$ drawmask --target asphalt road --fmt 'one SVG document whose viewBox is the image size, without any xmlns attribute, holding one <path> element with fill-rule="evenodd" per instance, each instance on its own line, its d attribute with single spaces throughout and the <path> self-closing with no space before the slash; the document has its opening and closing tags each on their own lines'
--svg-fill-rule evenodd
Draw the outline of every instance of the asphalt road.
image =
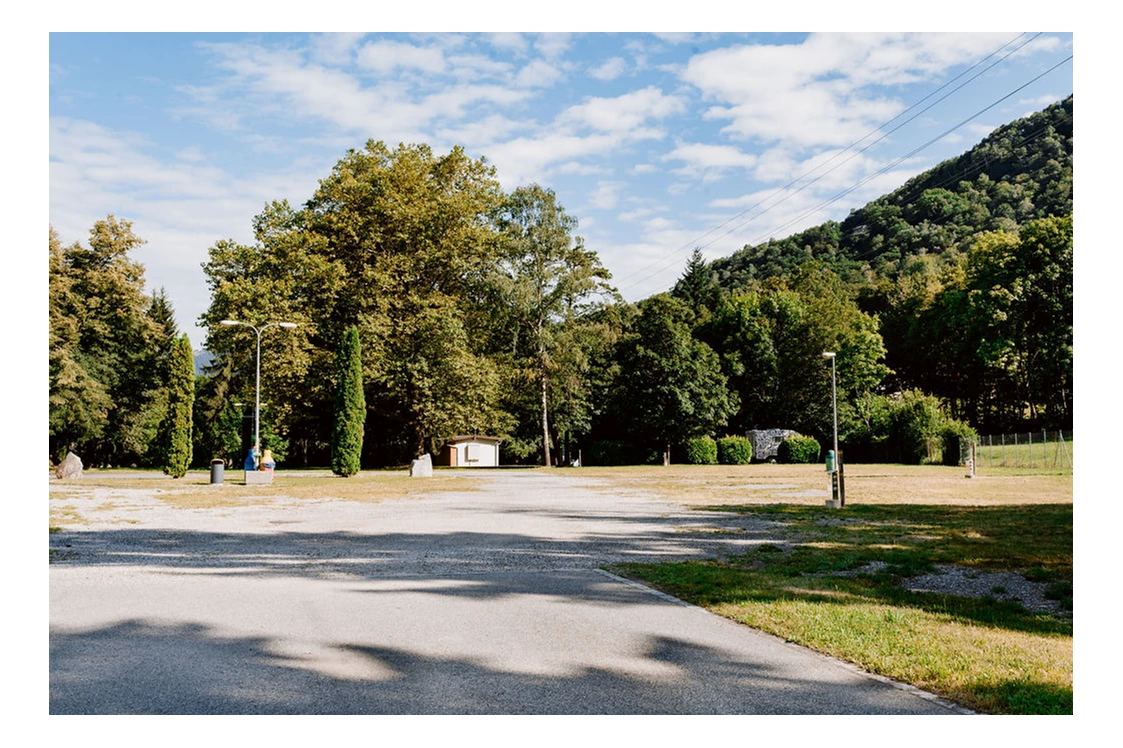
<svg viewBox="0 0 1123 748">
<path fill-rule="evenodd" d="M 925 694 L 734 623 L 599 569 L 620 561 L 702 557 L 746 548 L 773 538 L 774 528 L 733 515 L 693 512 L 659 499 L 605 493 L 577 472 L 489 471 L 484 490 L 381 503 L 280 501 L 265 505 L 203 510 L 173 509 L 138 490 L 59 499 L 93 522 L 50 536 L 56 562 L 50 566 L 50 714 L 953 714 L 963 711 Z"/>
</svg>

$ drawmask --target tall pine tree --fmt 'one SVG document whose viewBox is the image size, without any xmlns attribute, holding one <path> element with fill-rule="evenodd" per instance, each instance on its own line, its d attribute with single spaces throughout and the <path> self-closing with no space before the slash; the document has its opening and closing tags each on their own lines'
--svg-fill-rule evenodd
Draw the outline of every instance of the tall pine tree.
<svg viewBox="0 0 1123 748">
<path fill-rule="evenodd" d="M 345 331 L 337 357 L 337 373 L 331 453 L 332 472 L 346 478 L 359 472 L 366 410 L 363 382 L 361 352 L 358 327 L 350 327 Z"/>
<path fill-rule="evenodd" d="M 175 478 L 185 475 L 192 457 L 192 417 L 195 389 L 194 357 L 188 337 L 185 333 L 175 341 L 170 354 L 168 369 L 168 406 L 162 429 L 163 457 L 163 472 Z"/>
</svg>

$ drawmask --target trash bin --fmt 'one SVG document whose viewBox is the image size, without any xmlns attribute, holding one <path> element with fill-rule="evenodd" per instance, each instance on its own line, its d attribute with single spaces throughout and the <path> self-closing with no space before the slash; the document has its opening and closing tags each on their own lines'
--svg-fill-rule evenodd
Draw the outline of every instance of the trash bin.
<svg viewBox="0 0 1123 748">
<path fill-rule="evenodd" d="M 220 459 L 213 459 L 211 462 L 210 484 L 223 484 L 224 480 L 224 461 Z"/>
</svg>

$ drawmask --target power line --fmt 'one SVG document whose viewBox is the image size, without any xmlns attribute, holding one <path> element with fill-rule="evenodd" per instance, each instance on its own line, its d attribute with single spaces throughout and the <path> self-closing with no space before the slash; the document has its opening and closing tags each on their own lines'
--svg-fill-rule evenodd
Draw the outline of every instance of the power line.
<svg viewBox="0 0 1123 748">
<path fill-rule="evenodd" d="M 1023 32 L 1001 46 L 900 113 L 838 152 L 829 159 L 795 178 L 755 204 L 746 208 L 692 241 L 666 255 L 663 259 L 623 277 L 626 280 L 658 264 L 652 272 L 622 288 L 632 288 L 667 269 L 675 256 L 691 246 L 698 246 L 698 242 L 766 203 L 771 199 L 841 158 L 848 152 L 853 151 L 846 159 L 808 181 L 796 190 L 788 193 L 778 201 L 701 246 L 705 248 L 734 232 L 749 222 L 795 196 L 897 131 L 1010 57 L 1038 37 L 1040 33 L 1033 34 L 1016 46 L 1009 48 L 1028 32 Z M 965 81 L 866 145 L 855 151 L 856 147 L 891 124 L 977 69 L 1005 49 L 1009 49 L 1004 55 L 973 75 Z"/>
</svg>

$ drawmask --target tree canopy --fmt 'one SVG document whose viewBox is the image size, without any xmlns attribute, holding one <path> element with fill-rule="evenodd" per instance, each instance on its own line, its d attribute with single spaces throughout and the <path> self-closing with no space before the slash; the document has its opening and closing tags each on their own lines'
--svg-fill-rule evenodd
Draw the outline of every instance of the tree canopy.
<svg viewBox="0 0 1123 748">
<path fill-rule="evenodd" d="M 52 227 L 49 239 L 49 430 L 52 456 L 59 458 L 71 450 L 79 453 L 87 465 L 151 463 L 156 459 L 157 432 L 164 417 L 163 381 L 166 370 L 163 364 L 175 332 L 165 324 L 166 299 L 156 302 L 144 293 L 144 267 L 130 255 L 145 242 L 133 233 L 131 222 L 110 216 L 93 224 L 87 247 L 77 243 L 64 247 Z"/>
</svg>

